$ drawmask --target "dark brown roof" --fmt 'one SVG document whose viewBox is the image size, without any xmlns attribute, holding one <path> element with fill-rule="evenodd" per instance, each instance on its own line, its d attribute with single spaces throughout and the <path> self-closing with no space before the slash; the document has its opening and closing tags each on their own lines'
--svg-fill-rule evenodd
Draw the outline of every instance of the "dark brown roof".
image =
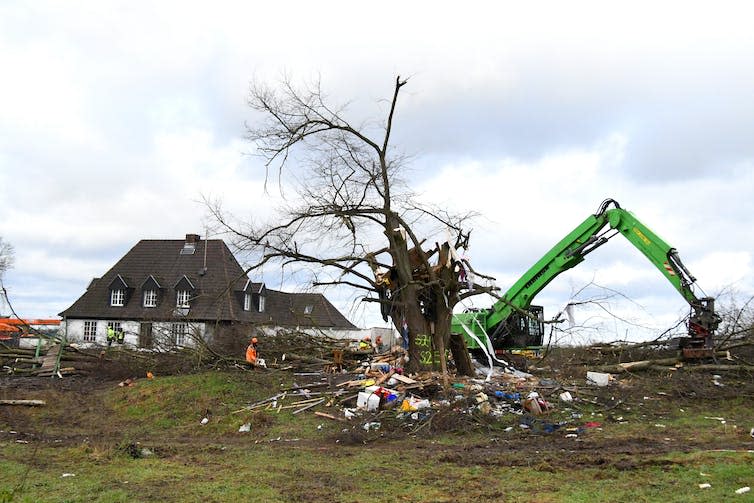
<svg viewBox="0 0 754 503">
<path fill-rule="evenodd" d="M 247 322 L 280 326 L 309 326 L 350 329 L 355 328 L 321 293 L 288 293 L 264 288 L 264 284 L 251 282 L 223 240 L 203 240 L 196 242 L 194 254 L 181 253 L 185 240 L 141 240 L 106 273 L 92 281 L 84 294 L 59 316 L 70 318 L 143 320 L 170 320 L 178 318 L 200 321 L 224 321 Z M 176 313 L 176 285 L 195 287 L 187 314 Z M 160 287 L 157 307 L 143 308 L 143 285 L 154 287 L 155 281 Z M 261 289 L 265 298 L 265 310 L 261 313 L 253 306 L 251 311 L 243 311 L 244 292 L 254 294 L 256 303 Z M 120 289 L 123 282 L 127 285 L 125 306 L 115 307 L 110 305 L 110 287 L 115 285 Z M 311 312 L 307 314 L 307 306 L 311 306 Z"/>
</svg>

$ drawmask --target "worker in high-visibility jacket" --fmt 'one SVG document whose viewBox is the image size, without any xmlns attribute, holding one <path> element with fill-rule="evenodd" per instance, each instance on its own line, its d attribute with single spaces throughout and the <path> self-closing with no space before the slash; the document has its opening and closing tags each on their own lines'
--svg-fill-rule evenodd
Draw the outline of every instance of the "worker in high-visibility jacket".
<svg viewBox="0 0 754 503">
<path fill-rule="evenodd" d="M 108 346 L 110 346 L 116 339 L 116 333 L 113 327 L 114 326 L 108 325 L 106 335 L 107 333 L 106 338 Z"/>
<path fill-rule="evenodd" d="M 366 351 L 371 349 L 372 347 L 371 338 L 368 336 L 364 336 L 361 340 L 358 347 L 360 351 Z"/>
<path fill-rule="evenodd" d="M 257 349 L 258 341 L 256 337 L 251 339 L 251 340 L 246 350 L 246 361 L 252 365 L 256 365 L 257 361 L 258 354 Z"/>
</svg>

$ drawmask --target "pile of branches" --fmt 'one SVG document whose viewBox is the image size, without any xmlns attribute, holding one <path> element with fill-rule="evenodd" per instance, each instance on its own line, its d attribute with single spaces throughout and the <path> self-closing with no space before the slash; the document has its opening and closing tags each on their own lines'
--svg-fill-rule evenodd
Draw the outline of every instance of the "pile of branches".
<svg viewBox="0 0 754 503">
<path fill-rule="evenodd" d="M 35 349 L 11 347 L 0 343 L 0 373 L 18 376 L 38 376 L 95 375 L 100 378 L 120 379 L 135 376 L 144 375 L 147 371 L 159 368 L 167 373 L 174 373 L 187 370 L 186 358 L 179 355 L 165 355 L 157 353 L 145 353 L 133 351 L 125 347 L 97 348 L 87 350 L 68 344 L 61 346 L 53 340 L 37 357 Z M 61 352 L 59 359 L 57 354 Z"/>
<path fill-rule="evenodd" d="M 31 349 L 12 347 L 0 343 L 0 371 L 5 374 L 31 376 L 44 376 L 72 374 L 85 374 L 102 365 L 102 356 L 98 354 L 91 354 L 85 353 L 69 345 L 63 346 L 59 361 L 57 353 L 60 349 L 60 345 L 54 345 L 37 355 L 36 349 Z"/>
<path fill-rule="evenodd" d="M 321 367 L 325 365 L 332 365 L 334 361 L 334 355 L 335 351 L 341 351 L 343 356 L 343 363 L 352 362 L 364 357 L 365 353 L 350 348 L 350 340 L 332 338 L 322 334 L 314 335 L 298 331 L 281 331 L 273 335 L 259 336 L 259 347 L 260 357 L 264 359 L 268 365 L 291 366 L 295 368 L 310 367 Z"/>
</svg>

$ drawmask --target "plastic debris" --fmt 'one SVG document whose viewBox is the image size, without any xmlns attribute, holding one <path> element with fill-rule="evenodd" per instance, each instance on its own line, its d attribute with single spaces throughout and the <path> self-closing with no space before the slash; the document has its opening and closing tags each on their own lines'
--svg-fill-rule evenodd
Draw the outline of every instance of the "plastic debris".
<svg viewBox="0 0 754 503">
<path fill-rule="evenodd" d="M 570 392 L 566 391 L 559 395 L 560 400 L 564 402 L 572 402 L 573 398 Z"/>
<path fill-rule="evenodd" d="M 747 493 L 751 490 L 750 487 L 746 486 L 740 488 L 735 491 L 736 494 L 743 494 Z"/>
<path fill-rule="evenodd" d="M 367 422 L 369 423 L 365 423 L 362 427 L 365 431 L 376 430 L 380 429 L 381 423 L 379 422 Z"/>
<path fill-rule="evenodd" d="M 251 427 L 251 423 L 250 422 L 246 422 L 248 423 L 245 423 L 240 427 L 238 431 L 241 432 L 250 432 Z"/>
<path fill-rule="evenodd" d="M 587 383 L 593 385 L 603 387 L 608 385 L 611 377 L 610 374 L 588 371 L 587 374 Z"/>
<path fill-rule="evenodd" d="M 200 424 L 205 425 L 209 422 L 209 421 L 208 417 L 204 417 L 200 422 Z"/>
<path fill-rule="evenodd" d="M 401 405 L 401 410 L 404 412 L 411 412 L 430 407 L 430 403 L 428 399 L 421 399 L 411 396 L 405 399 L 404 399 Z"/>
<path fill-rule="evenodd" d="M 707 489 L 711 487 L 711 484 L 707 483 L 702 483 L 697 486 L 701 489 Z"/>
<path fill-rule="evenodd" d="M 537 415 L 547 411 L 551 408 L 550 404 L 542 398 L 540 396 L 538 392 L 532 391 L 523 402 L 523 408 L 527 411 Z"/>
<path fill-rule="evenodd" d="M 73 477 L 77 476 L 73 473 L 63 473 L 61 476 L 61 478 Z"/>
</svg>

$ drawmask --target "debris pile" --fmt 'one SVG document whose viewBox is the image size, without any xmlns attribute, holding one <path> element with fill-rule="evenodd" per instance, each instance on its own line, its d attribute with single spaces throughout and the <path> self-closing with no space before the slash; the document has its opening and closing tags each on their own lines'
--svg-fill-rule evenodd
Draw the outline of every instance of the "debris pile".
<svg viewBox="0 0 754 503">
<path fill-rule="evenodd" d="M 100 364 L 101 356 L 89 354 L 77 351 L 71 345 L 66 345 L 61 354 L 61 344 L 54 344 L 44 351 L 32 349 L 15 348 L 0 344 L 0 367 L 5 374 L 32 376 L 38 376 L 69 375 L 77 373 L 85 373 Z"/>
<path fill-rule="evenodd" d="M 328 364 L 308 372 L 294 372 L 294 386 L 233 412 L 235 413 L 263 410 L 275 413 L 288 410 L 295 414 L 308 413 L 343 424 L 342 433 L 360 432 L 361 437 L 379 431 L 379 436 L 396 429 L 415 433 L 424 428 L 440 431 L 471 428 L 502 421 L 508 426 L 504 432 L 516 428 L 537 433 L 550 433 L 562 429 L 567 438 L 575 438 L 588 429 L 601 427 L 601 422 L 591 421 L 583 422 L 579 406 L 583 404 L 580 395 L 591 387 L 586 379 L 580 386 L 565 386 L 553 379 L 541 379 L 529 374 L 479 367 L 477 378 L 455 376 L 448 380 L 443 374 L 429 371 L 406 375 L 401 365 L 406 354 L 398 348 L 389 353 L 368 356 L 340 372 L 334 372 Z M 250 431 L 244 422 L 240 431 Z"/>
</svg>

